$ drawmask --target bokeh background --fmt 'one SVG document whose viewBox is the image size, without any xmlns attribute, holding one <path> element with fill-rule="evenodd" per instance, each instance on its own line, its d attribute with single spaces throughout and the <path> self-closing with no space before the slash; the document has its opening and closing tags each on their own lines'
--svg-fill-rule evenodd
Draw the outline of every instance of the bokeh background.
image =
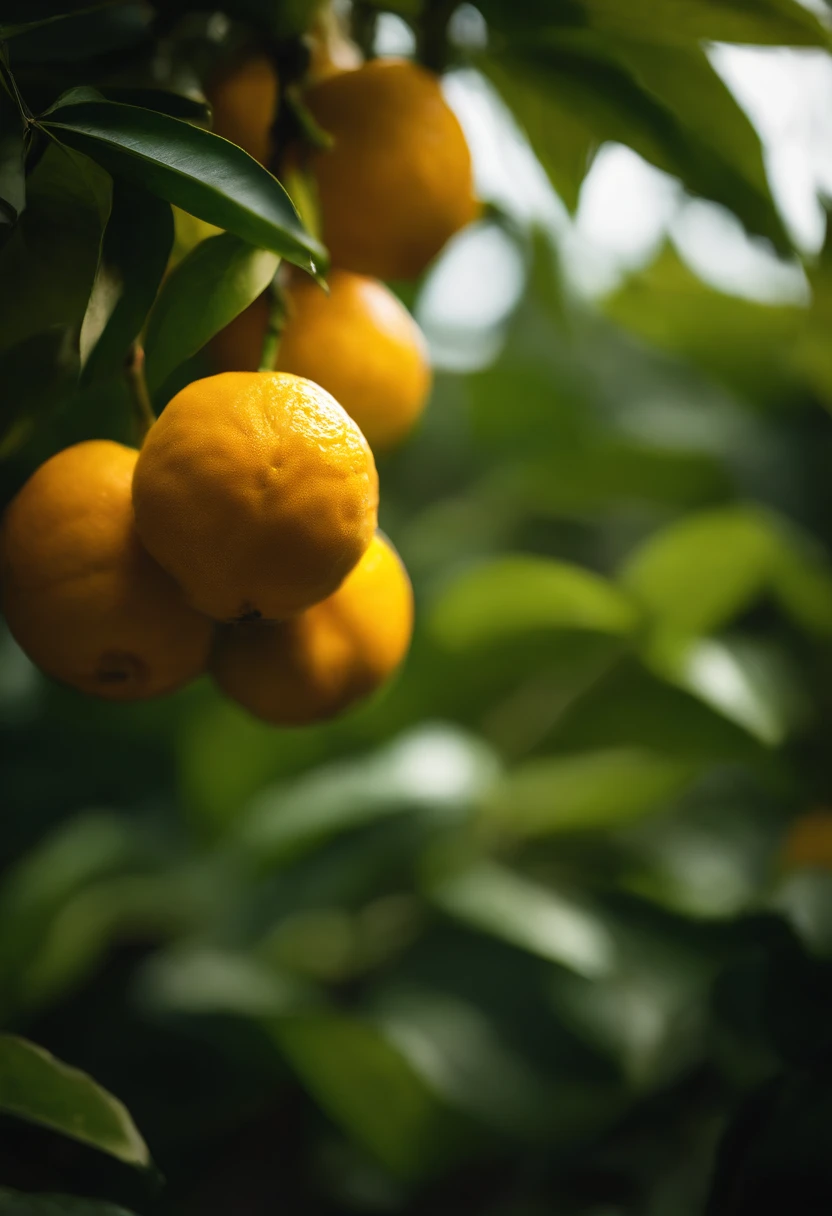
<svg viewBox="0 0 832 1216">
<path fill-rule="evenodd" d="M 485 1216 L 744 1216 L 762 1209 L 826 1213 L 832 1200 L 832 591 L 832 258 L 822 194 L 832 195 L 832 62 L 824 49 L 709 45 L 708 59 L 758 133 L 772 194 L 794 252 L 779 257 L 727 210 L 641 157 L 641 138 L 597 139 L 572 175 L 546 148 L 578 137 L 559 108 L 529 98 L 525 76 L 508 72 L 483 11 L 463 3 L 451 21 L 455 60 L 445 85 L 471 142 L 487 218 L 454 241 L 420 284 L 401 292 L 427 333 L 438 375 L 424 423 L 403 450 L 381 462 L 382 523 L 410 569 L 418 605 L 414 649 L 392 688 L 333 725 L 283 732 L 258 724 L 203 682 L 164 702 L 120 708 L 96 703 L 45 681 L 4 633 L 0 639 L 2 814 L 0 837 L 0 1020 L 90 1073 L 126 1103 L 151 1148 L 165 1187 L 48 1133 L 2 1122 L 0 1185 L 108 1197 L 144 1214 L 476 1213 Z M 416 49 L 406 7 L 378 18 L 376 51 L 409 55 Z M 19 485 L 26 450 L 0 469 L 5 498 Z M 58 419 L 54 443 L 85 424 Z"/>
</svg>

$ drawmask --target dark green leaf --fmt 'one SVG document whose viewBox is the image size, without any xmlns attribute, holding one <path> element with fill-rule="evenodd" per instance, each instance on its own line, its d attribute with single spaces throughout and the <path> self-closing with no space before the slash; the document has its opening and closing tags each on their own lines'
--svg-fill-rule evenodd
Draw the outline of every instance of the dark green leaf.
<svg viewBox="0 0 832 1216">
<path fill-rule="evenodd" d="M 110 101 L 148 109 L 177 118 L 197 122 L 207 122 L 211 116 L 211 107 L 204 97 L 190 95 L 167 88 L 160 88 L 120 85 L 102 85 L 99 90 L 102 96 Z"/>
<path fill-rule="evenodd" d="M 111 1204 L 69 1195 L 47 1194 L 23 1194 L 0 1187 L 0 1216 L 132 1216 L 126 1209 Z"/>
<path fill-rule="evenodd" d="M 164 284 L 149 317 L 145 341 L 148 383 L 152 392 L 158 389 L 174 369 L 198 350 L 264 291 L 274 276 L 279 260 L 276 254 L 254 246 L 227 232 L 202 241 L 173 269 Z"/>
<path fill-rule="evenodd" d="M 315 274 L 326 271 L 326 251 L 306 232 L 288 195 L 278 181 L 244 151 L 218 136 L 177 119 L 142 108 L 103 101 L 83 100 L 80 94 L 75 102 L 71 97 L 43 116 L 44 126 L 57 137 L 93 157 L 108 170 L 256 246 L 271 250 Z"/>
<path fill-rule="evenodd" d="M 77 377 L 79 368 L 77 337 L 70 327 L 58 325 L 25 339 L 14 347 L 0 351 L 0 455 L 7 455 L 25 441 L 37 417 L 56 405 L 71 389 Z"/>
<path fill-rule="evenodd" d="M 110 208 L 110 181 L 92 162 L 72 150 L 51 143 L 29 180 L 27 208 L 0 252 L 0 280 L 4 286 L 0 299 L 0 349 L 11 347 L 25 339 L 55 326 L 69 326 L 78 337 L 98 265 L 102 235 Z"/>
<path fill-rule="evenodd" d="M 9 0 L 4 6 L 3 19 L 0 23 L 0 38 L 6 39 L 35 28 L 78 15 L 97 11 L 120 2 L 120 0 L 66 0 L 61 3 L 56 3 L 51 0 Z"/>
<path fill-rule="evenodd" d="M 581 118 L 580 114 L 563 104 L 556 91 L 550 91 L 543 81 L 530 82 L 516 63 L 505 62 L 500 55 L 480 57 L 478 67 L 494 86 L 522 128 L 557 192 L 570 211 L 576 211 L 581 185 L 590 168 L 599 141 L 591 128 Z"/>
<path fill-rule="evenodd" d="M 677 52 L 682 64 L 679 82 L 668 65 L 642 48 L 618 48 L 595 35 L 586 33 L 568 33 L 549 42 L 539 38 L 507 47 L 501 55 L 502 70 L 523 78 L 528 88 L 551 97 L 557 105 L 568 108 L 599 142 L 614 141 L 628 145 L 650 162 L 681 179 L 692 192 L 729 207 L 752 233 L 766 237 L 780 250 L 791 248 L 783 224 L 757 171 L 750 179 L 745 169 L 756 142 L 722 83 L 696 52 Z M 726 132 L 717 134 L 699 112 L 704 111 L 732 115 Z M 690 106 L 688 90 L 694 78 L 700 88 L 707 82 L 707 92 Z M 732 147 L 739 127 L 744 127 L 739 156 L 726 153 L 726 144 Z"/>
<path fill-rule="evenodd" d="M 114 185 L 112 212 L 105 232 L 101 267 L 90 305 L 92 312 L 100 294 L 103 306 L 109 314 L 104 327 L 86 359 L 82 377 L 82 385 L 99 382 L 122 373 L 128 349 L 143 327 L 163 277 L 173 243 L 173 218 L 169 204 L 141 190 L 117 181 Z"/>
<path fill-rule="evenodd" d="M 0 1035 L 0 1109 L 19 1118 L 48 1127 L 90 1145 L 129 1164 L 144 1167 L 151 1165 L 148 1150 L 124 1105 L 84 1073 L 61 1062 L 44 1050 L 16 1036 Z"/>
<path fill-rule="evenodd" d="M 284 1053 L 314 1097 L 334 1120 L 396 1175 L 408 1178 L 418 1177 L 445 1163 L 453 1154 L 459 1140 L 459 1129 L 453 1116 L 392 1043 L 370 1024 L 336 1014 L 319 1014 L 282 1020 L 274 1024 L 274 1031 Z"/>
<path fill-rule="evenodd" d="M 24 208 L 26 195 L 25 176 L 25 164 L 26 144 L 23 118 L 16 101 L 0 84 L 0 223 L 16 220 Z"/>
<path fill-rule="evenodd" d="M 557 5 L 548 0 L 527 0 L 523 5 L 510 0 L 484 0 L 480 7 L 497 30 L 541 33 L 571 28 L 589 28 L 606 35 L 675 45 L 712 41 L 770 45 L 825 46 L 828 41 L 825 29 L 816 16 L 797 0 L 636 0 L 623 6 L 616 0 L 558 0 Z"/>
</svg>

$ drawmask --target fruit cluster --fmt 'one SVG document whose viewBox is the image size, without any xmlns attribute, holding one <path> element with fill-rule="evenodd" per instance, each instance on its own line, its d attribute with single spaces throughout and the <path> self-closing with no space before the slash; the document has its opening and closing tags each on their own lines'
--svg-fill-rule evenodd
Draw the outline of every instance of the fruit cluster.
<svg viewBox="0 0 832 1216">
<path fill-rule="evenodd" d="M 379 687 L 399 665 L 409 646 L 414 618 L 408 575 L 391 545 L 377 530 L 378 480 L 373 452 L 399 443 L 418 417 L 430 388 L 425 340 L 407 311 L 377 277 L 415 276 L 474 212 L 470 159 L 461 131 L 432 75 L 407 62 L 382 61 L 340 72 L 330 65 L 306 96 L 310 109 L 335 139 L 331 148 L 313 155 L 324 235 L 334 254 L 328 294 L 300 275 L 288 283 L 288 319 L 279 349 L 278 370 L 258 370 L 269 305 L 262 297 L 213 340 L 212 353 L 220 372 L 184 387 L 151 427 L 140 452 L 109 441 L 90 440 L 60 451 L 32 475 L 5 512 L 0 548 L 3 608 L 10 630 L 31 659 L 48 674 L 82 691 L 115 700 L 133 700 L 171 692 L 208 670 L 225 693 L 267 722 L 297 726 L 331 716 Z M 254 58 L 223 83 L 216 100 L 218 130 L 265 160 L 278 93 L 275 78 Z"/>
</svg>

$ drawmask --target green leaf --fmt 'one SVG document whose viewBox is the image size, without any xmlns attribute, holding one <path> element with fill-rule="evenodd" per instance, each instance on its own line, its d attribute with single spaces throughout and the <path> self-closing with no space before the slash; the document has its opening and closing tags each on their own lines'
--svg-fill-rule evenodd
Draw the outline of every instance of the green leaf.
<svg viewBox="0 0 832 1216">
<path fill-rule="evenodd" d="M 824 26 L 812 12 L 797 0 L 636 0 L 623 6 L 616 0 L 560 0 L 556 5 L 549 0 L 528 0 L 522 5 L 512 0 L 483 0 L 479 7 L 497 30 L 512 32 L 553 33 L 559 29 L 590 28 L 602 34 L 670 45 L 688 45 L 702 41 L 715 41 L 770 45 L 825 46 L 829 42 Z"/>
<path fill-rule="evenodd" d="M 613 827 L 654 812 L 673 800 L 688 786 L 696 771 L 696 765 L 637 748 L 618 748 L 528 761 L 516 768 L 499 783 L 484 805 L 484 814 L 510 832 L 523 836 L 536 836 L 568 831 Z"/>
<path fill-rule="evenodd" d="M 410 732 L 370 757 L 327 766 L 297 781 L 292 787 L 266 791 L 256 799 L 249 815 L 242 820 L 239 837 L 252 856 L 261 861 L 291 861 L 331 837 L 387 817 L 418 810 L 452 821 L 461 817 L 490 785 L 497 771 L 497 760 L 486 744 L 451 727 L 427 725 Z"/>
<path fill-rule="evenodd" d="M 428 883 L 427 892 L 432 901 L 449 915 L 479 930 L 588 977 L 598 977 L 609 973 L 615 964 L 615 943 L 602 920 L 578 901 L 529 880 L 495 863 L 480 862 Z"/>
<path fill-rule="evenodd" d="M 152 110 L 179 119 L 202 123 L 210 121 L 211 115 L 211 106 L 204 97 L 191 95 L 168 88 L 106 84 L 99 86 L 99 94 L 110 101 Z"/>
<path fill-rule="evenodd" d="M 712 632 L 748 608 L 767 586 L 779 539 L 775 528 L 766 516 L 754 508 L 737 506 L 713 510 L 684 518 L 648 540 L 626 563 L 621 576 L 624 586 L 662 626 L 681 633 L 700 634 Z"/>
<path fill-rule="evenodd" d="M 70 149 L 51 144 L 29 180 L 27 208 L 0 251 L 0 280 L 4 286 L 0 298 L 0 349 L 9 348 L 34 335 L 61 325 L 71 328 L 77 342 L 98 265 L 102 236 L 110 208 L 110 180 L 90 161 Z"/>
<path fill-rule="evenodd" d="M 53 409 L 57 403 L 70 392 L 76 381 L 79 368 L 77 339 L 70 327 L 57 325 L 41 333 L 32 335 L 13 347 L 0 351 L 0 455 L 7 456 L 26 440 L 37 418 Z"/>
<path fill-rule="evenodd" d="M 25 1120 L 45 1126 L 96 1148 L 130 1165 L 148 1167 L 151 1163 L 148 1150 L 124 1105 L 84 1073 L 63 1063 L 41 1048 L 13 1035 L 0 1035 L 0 1110 Z"/>
<path fill-rule="evenodd" d="M 440 643 L 450 649 L 464 650 L 493 644 L 497 640 L 543 630 L 574 630 L 616 635 L 632 632 L 639 617 L 631 602 L 614 586 L 590 571 L 546 558 L 517 555 L 494 560 L 462 575 L 443 593 L 433 610 L 430 627 Z"/>
<path fill-rule="evenodd" d="M 105 233 L 99 282 L 112 310 L 101 334 L 86 360 L 81 381 L 84 386 L 122 374 L 129 347 L 141 332 L 162 280 L 173 243 L 173 219 L 170 205 L 152 195 L 119 181 L 114 184 L 112 212 Z M 95 304 L 97 292 L 94 288 L 91 308 Z"/>
<path fill-rule="evenodd" d="M 88 0 L 65 0 L 58 4 L 48 0 L 8 0 L 4 7 L 4 18 L 0 25 L 0 38 L 7 39 L 26 32 L 67 18 L 97 11 L 120 2 L 120 0 L 98 0 L 92 3 Z"/>
<path fill-rule="evenodd" d="M 0 1216 L 133 1216 L 125 1209 L 115 1205 L 68 1195 L 48 1194 L 23 1194 L 0 1187 Z"/>
<path fill-rule="evenodd" d="M 517 64 L 506 62 L 498 55 L 483 55 L 477 59 L 477 65 L 495 88 L 523 130 L 556 191 L 572 213 L 577 208 L 581 186 L 591 166 L 598 143 L 596 136 L 577 113 L 562 103 L 556 92 L 550 91 L 543 81 L 530 82 Z"/>
<path fill-rule="evenodd" d="M 539 37 L 510 45 L 500 54 L 504 69 L 522 77 L 530 88 L 543 92 L 574 114 L 598 142 L 615 141 L 631 147 L 652 164 L 681 179 L 693 193 L 722 204 L 734 212 L 751 233 L 766 237 L 778 250 L 789 251 L 790 242 L 764 181 L 756 170 L 749 178 L 747 166 L 756 141 L 721 81 L 696 52 L 681 51 L 674 54 L 680 62 L 679 81 L 670 66 L 644 48 L 615 46 L 589 31 L 566 32 L 548 41 Z M 710 114 L 731 114 L 727 128 L 716 135 L 706 118 Z M 691 106 L 690 89 L 695 80 L 698 88 L 708 90 Z M 731 153 L 740 126 L 744 133 L 738 157 Z M 705 122 L 699 111 L 704 104 Z"/>
<path fill-rule="evenodd" d="M 314 274 L 324 274 L 327 267 L 326 251 L 306 232 L 293 204 L 278 181 L 242 149 L 212 133 L 175 118 L 135 106 L 88 99 L 83 91 L 64 99 L 42 117 L 43 126 L 61 140 L 93 157 L 109 171 L 155 194 L 195 216 L 237 235 L 240 239 L 278 254 Z"/>
<path fill-rule="evenodd" d="M 0 223 L 16 220 L 24 208 L 26 195 L 25 172 L 26 143 L 24 122 L 17 103 L 3 86 L 0 78 Z"/>
<path fill-rule="evenodd" d="M 196 352 L 265 290 L 275 274 L 279 261 L 277 254 L 253 246 L 231 233 L 223 233 L 200 242 L 171 272 L 164 284 L 149 317 L 145 339 L 148 384 L 152 392 L 158 389 L 177 366 Z"/>
<path fill-rule="evenodd" d="M 274 1023 L 274 1032 L 282 1050 L 306 1087 L 327 1113 L 395 1175 L 414 1179 L 444 1164 L 454 1154 L 461 1132 L 451 1112 L 446 1108 L 393 1044 L 371 1025 L 336 1013 L 287 1018 Z"/>
<path fill-rule="evenodd" d="M 710 375 L 746 397 L 774 405 L 792 399 L 803 377 L 793 361 L 794 344 L 807 326 L 807 309 L 788 305 L 770 305 L 727 295 L 705 285 L 680 259 L 671 247 L 666 247 L 648 269 L 630 278 L 604 305 L 608 317 L 650 343 L 698 363 Z"/>
</svg>

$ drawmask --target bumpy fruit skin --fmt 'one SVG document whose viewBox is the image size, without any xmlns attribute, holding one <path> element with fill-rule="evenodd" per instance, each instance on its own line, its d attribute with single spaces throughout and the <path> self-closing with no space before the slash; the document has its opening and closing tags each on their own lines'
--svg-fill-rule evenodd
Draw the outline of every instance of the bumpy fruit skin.
<svg viewBox="0 0 832 1216">
<path fill-rule="evenodd" d="M 410 279 L 418 276 L 454 233 L 476 217 L 478 208 L 474 193 L 470 153 L 461 126 L 443 97 L 438 79 L 424 68 L 404 60 L 377 59 L 354 71 L 340 73 L 312 87 L 304 98 L 316 121 L 335 139 L 332 147 L 314 154 L 311 164 L 317 184 L 323 224 L 323 236 L 335 266 L 384 279 Z"/>
<path fill-rule="evenodd" d="M 192 610 L 171 578 L 146 554 L 135 532 L 130 488 L 138 452 L 109 441 L 86 441 L 56 454 L 34 473 L 7 508 L 2 527 L 2 604 L 9 628 L 24 651 L 45 673 L 86 693 L 113 700 L 135 700 L 171 692 L 204 672 L 213 636 L 212 623 Z"/>
<path fill-rule="evenodd" d="M 330 274 L 328 295 L 307 276 L 296 276 L 288 292 L 288 318 L 280 343 L 277 367 L 314 381 L 331 393 L 360 427 L 375 453 L 391 449 L 405 438 L 421 414 L 430 391 L 431 377 L 427 346 L 421 330 L 397 297 L 378 280 L 337 269 Z M 228 369 L 257 368 L 267 320 L 268 304 L 262 296 L 215 337 L 211 350 L 219 368 Z"/>
<path fill-rule="evenodd" d="M 275 625 L 254 624 L 231 626 L 220 632 L 212 661 L 212 673 L 223 692 L 259 718 L 276 725 L 301 726 L 332 717 L 380 687 L 393 673 L 407 653 L 413 629 L 413 599 L 410 581 L 398 555 L 384 538 L 377 535 L 359 564 L 332 596 L 291 620 Z"/>
<path fill-rule="evenodd" d="M 285 373 L 231 372 L 193 382 L 173 398 L 150 431 L 138 459 L 132 488 L 137 530 L 149 553 L 179 582 L 192 606 L 219 621 L 283 619 L 330 595 L 360 559 L 371 542 L 377 524 L 378 480 L 373 456 L 363 434 L 333 397 L 312 382 Z"/>
<path fill-rule="evenodd" d="M 213 109 L 212 131 L 241 147 L 259 162 L 267 164 L 271 149 L 271 133 L 278 106 L 279 90 L 278 77 L 269 58 L 261 53 L 248 56 L 221 75 L 209 86 L 208 97 Z"/>
</svg>

